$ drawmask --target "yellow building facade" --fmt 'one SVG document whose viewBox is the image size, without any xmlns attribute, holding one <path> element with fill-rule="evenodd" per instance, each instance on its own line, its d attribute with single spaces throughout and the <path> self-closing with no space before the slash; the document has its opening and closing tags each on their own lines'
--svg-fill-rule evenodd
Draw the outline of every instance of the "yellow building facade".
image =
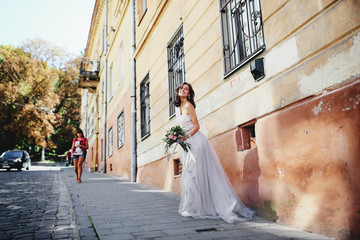
<svg viewBox="0 0 360 240">
<path fill-rule="evenodd" d="M 259 215 L 286 225 L 343 239 L 359 236 L 360 212 L 360 178 L 357 172 L 360 168 L 360 110 L 360 5 L 358 1 L 350 0 L 337 1 L 333 0 L 307 1 L 302 0 L 250 1 L 222 0 L 218 1 L 142 0 L 132 1 L 96 0 L 84 61 L 99 65 L 94 77 L 81 74 L 80 85 L 83 89 L 82 120 L 81 125 L 90 143 L 85 167 L 170 191 L 180 192 L 181 165 L 176 154 L 168 161 L 164 149 L 163 139 L 167 129 L 176 124 L 172 103 L 174 87 L 185 81 L 191 83 L 195 91 L 196 110 L 201 130 L 211 141 L 234 188 L 243 202 L 255 209 Z"/>
<path fill-rule="evenodd" d="M 86 167 L 96 171 L 102 171 L 128 179 L 130 179 L 130 161 L 128 157 L 131 143 L 130 120 L 131 113 L 130 104 L 130 63 L 131 55 L 130 50 L 131 29 L 129 23 L 129 1 L 108 1 L 96 1 L 84 59 L 84 62 L 93 61 L 99 64 L 98 75 L 99 78 L 92 82 L 92 85 L 86 85 L 88 79 L 81 80 L 80 85 L 83 89 L 83 106 L 81 127 L 84 129 L 90 145 L 88 152 Z"/>
</svg>

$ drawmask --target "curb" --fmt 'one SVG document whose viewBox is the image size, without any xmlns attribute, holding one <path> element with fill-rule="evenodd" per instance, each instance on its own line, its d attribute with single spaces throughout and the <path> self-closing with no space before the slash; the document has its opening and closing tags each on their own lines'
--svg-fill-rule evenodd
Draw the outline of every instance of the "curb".
<svg viewBox="0 0 360 240">
<path fill-rule="evenodd" d="M 84 239 L 89 240 L 98 240 L 100 239 L 93 224 L 90 221 L 90 216 L 89 216 L 80 199 L 78 194 L 75 193 L 72 188 L 72 184 L 68 178 L 64 173 L 64 169 L 61 169 L 60 172 L 62 174 L 65 185 L 71 205 L 71 210 L 74 221 L 75 222 L 76 238 L 78 240 Z"/>
<path fill-rule="evenodd" d="M 32 161 L 31 162 L 31 166 L 35 166 L 50 167 L 64 167 L 66 163 L 64 162 L 58 162 L 54 163 L 50 162 Z"/>
</svg>

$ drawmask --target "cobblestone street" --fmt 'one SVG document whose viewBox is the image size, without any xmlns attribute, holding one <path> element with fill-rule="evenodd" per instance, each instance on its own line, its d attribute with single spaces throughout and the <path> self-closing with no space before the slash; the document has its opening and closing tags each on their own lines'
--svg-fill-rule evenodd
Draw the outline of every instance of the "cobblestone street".
<svg viewBox="0 0 360 240">
<path fill-rule="evenodd" d="M 14 171 L 9 172 L 3 171 L 0 172 L 0 239 L 76 239 L 74 223 L 72 219 L 71 209 L 71 205 L 66 188 L 58 170 L 52 171 L 51 168 L 42 168 L 47 170 L 43 170 L 37 167 L 32 167 L 33 170 L 27 171 L 24 170 L 20 172 Z"/>
</svg>

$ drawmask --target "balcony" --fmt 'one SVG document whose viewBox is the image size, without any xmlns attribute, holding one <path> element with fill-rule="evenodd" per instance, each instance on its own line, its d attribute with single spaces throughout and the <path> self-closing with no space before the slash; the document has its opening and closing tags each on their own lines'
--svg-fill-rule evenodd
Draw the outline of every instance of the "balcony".
<svg viewBox="0 0 360 240">
<path fill-rule="evenodd" d="M 100 79 L 99 74 L 100 66 L 100 62 L 96 60 L 83 59 L 80 66 L 79 87 L 80 88 L 85 88 L 91 91 L 95 91 L 98 84 Z"/>
</svg>

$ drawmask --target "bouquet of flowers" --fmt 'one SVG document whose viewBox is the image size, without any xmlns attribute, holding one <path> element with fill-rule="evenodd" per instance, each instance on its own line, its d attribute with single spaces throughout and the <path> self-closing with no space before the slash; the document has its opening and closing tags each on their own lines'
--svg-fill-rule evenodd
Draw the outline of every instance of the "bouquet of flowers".
<svg viewBox="0 0 360 240">
<path fill-rule="evenodd" d="M 177 125 L 167 130 L 167 131 L 163 140 L 165 144 L 165 153 L 167 153 L 169 148 L 175 143 L 180 144 L 181 147 L 187 152 L 190 148 L 190 144 L 185 141 L 185 131 L 178 125 Z M 183 140 L 183 141 L 180 140 L 182 136 Z"/>
</svg>

